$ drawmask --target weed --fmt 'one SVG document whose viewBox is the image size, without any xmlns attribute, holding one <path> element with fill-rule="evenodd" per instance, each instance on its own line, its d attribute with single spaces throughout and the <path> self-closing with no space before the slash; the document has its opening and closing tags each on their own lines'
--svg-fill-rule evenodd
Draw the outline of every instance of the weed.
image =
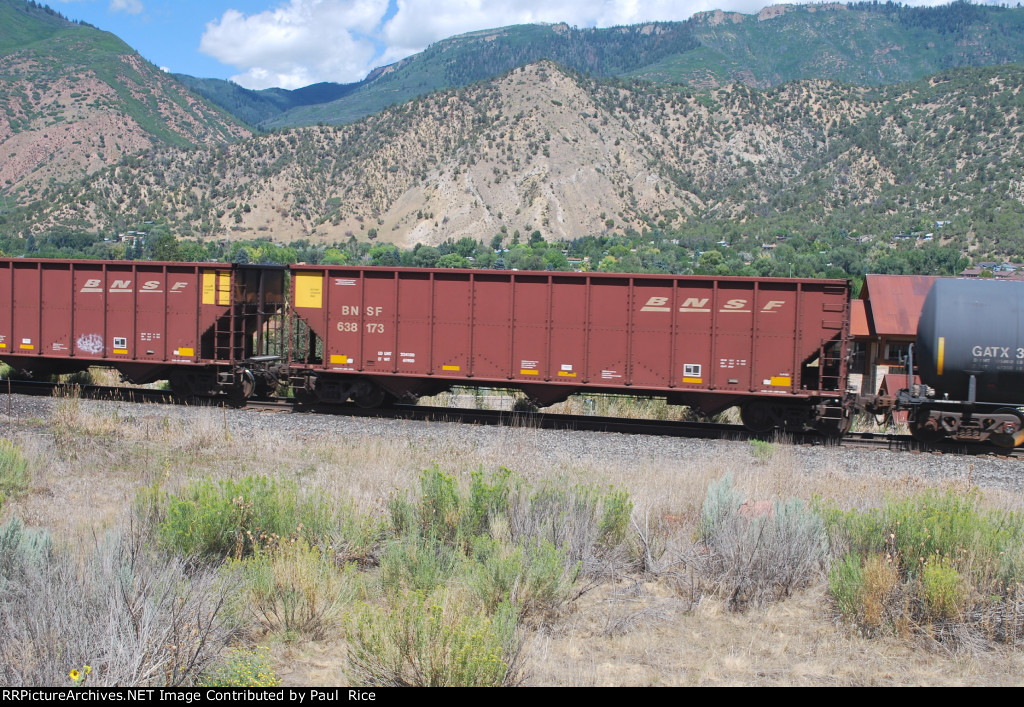
<svg viewBox="0 0 1024 707">
<path fill-rule="evenodd" d="M 268 648 L 259 646 L 253 649 L 234 648 L 223 658 L 205 672 L 199 682 L 201 687 L 277 687 L 281 685 L 281 681 L 272 666 Z"/>
<path fill-rule="evenodd" d="M 30 481 L 29 465 L 27 460 L 23 455 L 20 448 L 14 443 L 8 440 L 0 439 L 0 499 L 7 496 L 15 496 L 24 493 L 28 488 Z"/>
<path fill-rule="evenodd" d="M 750 441 L 751 451 L 755 459 L 762 464 L 766 463 L 774 456 L 776 449 L 774 444 L 770 442 L 755 439 Z"/>
<path fill-rule="evenodd" d="M 282 634 L 287 638 L 302 637 L 312 639 L 321 638 L 339 615 L 343 607 L 354 599 L 356 591 L 355 564 L 350 564 L 340 570 L 315 547 L 311 547 L 301 538 L 267 550 L 257 549 L 253 555 L 241 560 L 228 561 L 226 571 L 238 570 L 241 574 L 247 602 L 259 622 L 270 630 Z"/>
<path fill-rule="evenodd" d="M 349 677 L 355 685 L 391 686 L 497 686 L 517 684 L 520 678 L 519 657 L 518 612 L 514 606 L 504 602 L 490 615 L 457 593 L 444 587 L 429 593 L 416 591 L 398 594 L 390 607 L 380 608 L 359 604 L 347 623 L 349 643 Z"/>
<path fill-rule="evenodd" d="M 329 534 L 331 527 L 331 510 L 323 500 L 299 493 L 294 483 L 276 481 L 260 476 L 250 476 L 238 481 L 226 480 L 218 482 L 206 479 L 192 483 L 181 496 L 169 494 L 156 500 L 162 507 L 150 513 L 161 519 L 156 531 L 160 546 L 186 556 L 195 555 L 211 557 L 242 557 L 250 554 L 258 547 L 271 546 L 293 537 L 302 537 L 312 544 Z M 154 501 L 143 498 L 140 503 L 152 507 Z M 143 493 L 149 498 L 154 492 L 150 490 Z"/>
</svg>

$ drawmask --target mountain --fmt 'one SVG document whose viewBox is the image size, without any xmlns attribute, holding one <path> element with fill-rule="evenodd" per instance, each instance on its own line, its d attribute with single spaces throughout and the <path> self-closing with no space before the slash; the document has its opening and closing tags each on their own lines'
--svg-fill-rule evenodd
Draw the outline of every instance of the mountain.
<svg viewBox="0 0 1024 707">
<path fill-rule="evenodd" d="M 0 190 L 22 202 L 40 198 L 54 186 L 119 162 L 124 157 L 163 145 L 186 149 L 229 142 L 249 134 L 249 130 L 230 115 L 187 90 L 181 83 L 152 65 L 115 36 L 84 24 L 74 24 L 49 8 L 21 0 L 0 0 L 0 155 Z"/>
<path fill-rule="evenodd" d="M 464 238 L 490 240 L 495 234 L 538 231 L 549 240 L 656 230 L 680 236 L 831 232 L 881 234 L 916 230 L 936 221 L 954 222 L 965 252 L 982 240 L 998 240 L 1004 252 L 1024 255 L 1024 92 L 1024 69 L 1014 66 L 946 70 L 926 79 L 891 87 L 866 88 L 817 80 L 793 82 L 763 92 L 740 84 L 708 91 L 592 79 L 543 62 L 467 88 L 440 92 L 350 124 L 285 130 L 213 148 L 187 151 L 164 148 L 104 170 L 23 217 L 25 227 L 41 232 L 86 229 L 112 234 L 150 220 L 181 237 L 306 239 L 327 243 L 369 238 L 409 247 Z"/>
<path fill-rule="evenodd" d="M 330 91 L 249 91 L 236 86 L 228 91 L 188 81 L 199 93 L 243 119 L 262 128 L 350 122 L 428 93 L 491 79 L 516 67 L 546 59 L 577 72 L 601 78 L 616 77 L 638 79 L 659 85 L 682 84 L 710 89 L 738 82 L 753 87 L 768 88 L 799 79 L 823 79 L 859 85 L 882 85 L 915 80 L 948 68 L 1024 62 L 1024 9 L 959 3 L 938 7 L 906 7 L 890 2 L 818 5 L 776 5 L 753 15 L 717 11 L 702 13 L 685 22 L 662 22 L 603 29 L 571 27 L 565 24 L 513 26 L 469 33 L 437 42 L 424 51 L 373 72 L 360 84 L 332 85 Z"/>
<path fill-rule="evenodd" d="M 343 84 L 324 82 L 293 90 L 274 88 L 259 90 L 246 89 L 228 80 L 195 78 L 184 74 L 174 74 L 175 78 L 190 89 L 249 125 L 265 125 L 284 112 L 307 106 L 329 103 L 340 99 L 356 90 L 366 82 Z"/>
</svg>

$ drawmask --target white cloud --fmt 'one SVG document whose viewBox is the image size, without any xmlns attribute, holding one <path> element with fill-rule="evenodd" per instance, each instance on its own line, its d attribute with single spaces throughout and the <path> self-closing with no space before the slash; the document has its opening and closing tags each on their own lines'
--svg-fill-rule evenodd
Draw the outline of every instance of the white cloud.
<svg viewBox="0 0 1024 707">
<path fill-rule="evenodd" d="M 200 42 L 200 51 L 242 71 L 232 79 L 249 88 L 283 87 L 295 88 L 321 81 L 352 82 L 362 79 L 373 68 L 391 63 L 426 48 L 429 44 L 457 34 L 515 24 L 542 22 L 562 22 L 581 27 L 605 27 L 653 21 L 683 20 L 698 12 L 719 9 L 752 14 L 773 3 L 765 0 L 504 0 L 391 0 L 393 14 L 389 16 L 389 0 L 283 0 L 275 8 L 249 15 L 232 9 L 208 24 Z M 142 8 L 140 0 L 112 0 L 111 7 L 117 6 Z M 908 0 L 911 5 L 943 4 L 949 0 Z"/>
<path fill-rule="evenodd" d="M 124 12 L 127 14 L 139 14 L 144 10 L 142 0 L 111 0 L 109 7 L 111 12 Z"/>
<path fill-rule="evenodd" d="M 296 88 L 320 81 L 352 82 L 364 77 L 379 52 L 372 36 L 387 10 L 387 0 L 291 0 L 275 9 L 247 16 L 235 10 L 227 10 L 220 19 L 207 24 L 198 49 L 222 62 L 243 69 L 243 73 L 232 78 L 240 84 L 252 88 L 278 87 Z"/>
<path fill-rule="evenodd" d="M 475 30 L 509 25 L 542 22 L 566 22 L 571 25 L 604 27 L 637 23 L 650 20 L 682 20 L 701 10 L 719 6 L 723 3 L 715 0 L 695 0 L 680 2 L 669 0 L 598 0 L 520 0 L 503 4 L 478 0 L 452 0 L 442 3 L 425 0 L 397 0 L 398 12 L 384 27 L 383 36 L 389 45 L 421 49 L 429 43 L 454 35 Z M 761 0 L 740 0 L 742 4 L 758 9 L 766 4 Z"/>
</svg>

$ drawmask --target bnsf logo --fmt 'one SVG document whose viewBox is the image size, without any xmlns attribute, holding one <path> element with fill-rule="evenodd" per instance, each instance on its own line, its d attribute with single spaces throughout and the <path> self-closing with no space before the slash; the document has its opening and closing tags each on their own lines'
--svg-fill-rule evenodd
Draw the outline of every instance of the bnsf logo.
<svg viewBox="0 0 1024 707">
<path fill-rule="evenodd" d="M 133 281 L 129 279 L 124 280 L 114 280 L 110 282 L 109 293 L 133 293 Z M 103 292 L 102 279 L 88 279 L 80 290 L 83 293 L 99 293 Z M 143 293 L 163 293 L 161 281 L 144 281 L 138 290 Z M 170 289 L 171 293 L 175 293 L 180 292 L 186 288 L 189 282 L 175 282 Z"/>
<path fill-rule="evenodd" d="M 684 300 L 679 307 L 679 312 L 689 313 L 712 312 L 709 306 L 710 298 L 701 298 L 691 297 Z M 671 312 L 667 297 L 651 297 L 641 309 L 642 312 Z M 751 312 L 748 299 L 731 299 L 726 301 L 718 311 L 723 312 Z M 765 303 L 760 313 L 773 313 L 785 304 L 785 301 L 772 300 Z"/>
</svg>

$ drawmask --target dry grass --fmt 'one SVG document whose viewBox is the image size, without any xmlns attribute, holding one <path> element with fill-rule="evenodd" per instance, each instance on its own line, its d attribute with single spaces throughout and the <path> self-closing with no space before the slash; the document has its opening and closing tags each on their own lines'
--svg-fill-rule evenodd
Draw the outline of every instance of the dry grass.
<svg viewBox="0 0 1024 707">
<path fill-rule="evenodd" d="M 628 438 L 637 451 L 603 456 L 581 452 L 581 446 L 551 446 L 551 433 L 533 429 L 495 428 L 453 441 L 447 426 L 396 422 L 387 436 L 346 428 L 344 433 L 310 433 L 299 439 L 272 432 L 269 424 L 242 434 L 229 414 L 211 407 L 191 410 L 140 405 L 116 414 L 114 408 L 71 399 L 57 402 L 52 419 L 0 419 L 0 433 L 18 444 L 32 471 L 28 494 L 5 503 L 0 522 L 15 514 L 31 526 L 45 528 L 63 542 L 78 543 L 116 525 L 139 488 L 159 481 L 170 491 L 202 477 L 238 479 L 253 473 L 271 473 L 329 497 L 348 500 L 359 513 L 383 514 L 392 495 L 414 487 L 422 470 L 435 465 L 462 480 L 475 470 L 509 466 L 530 483 L 548 480 L 626 487 L 633 499 L 636 528 L 648 539 L 646 573 L 633 571 L 589 588 L 559 613 L 531 627 L 524 650 L 527 685 L 989 685 L 1020 684 L 1024 673 L 1024 654 L 1004 646 L 952 651 L 925 638 L 864 637 L 838 620 L 823 578 L 786 599 L 742 612 L 730 611 L 725 601 L 680 590 L 708 485 L 729 473 L 749 500 L 825 497 L 846 508 L 868 508 L 893 495 L 911 494 L 938 485 L 910 472 L 877 474 L 851 467 L 846 457 L 816 454 L 782 443 L 760 446 L 743 443 L 694 444 L 685 457 L 657 458 L 645 452 L 643 439 Z M 284 685 L 343 684 L 344 637 L 340 625 L 323 629 L 322 640 L 274 643 L 272 649 Z M 1024 510 L 1024 493 L 994 489 L 985 491 L 985 505 L 1004 510 Z M 963 478 L 944 485 L 967 490 L 970 469 Z"/>
</svg>

